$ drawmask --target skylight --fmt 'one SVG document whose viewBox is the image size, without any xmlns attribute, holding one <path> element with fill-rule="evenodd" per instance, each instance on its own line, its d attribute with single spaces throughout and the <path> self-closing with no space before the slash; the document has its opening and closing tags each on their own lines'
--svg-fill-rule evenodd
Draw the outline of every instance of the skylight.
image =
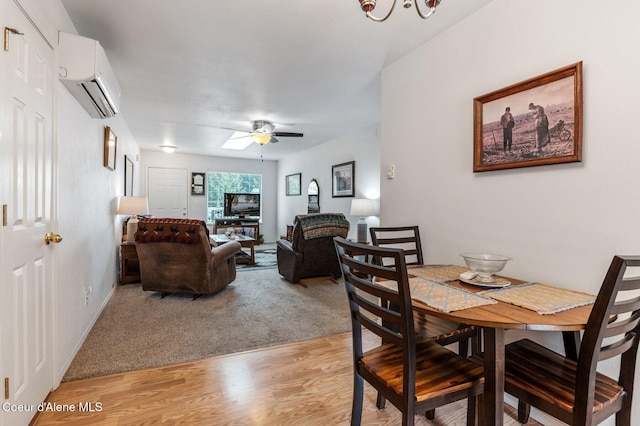
<svg viewBox="0 0 640 426">
<path fill-rule="evenodd" d="M 250 136 L 250 133 L 246 132 L 236 131 L 232 135 L 221 147 L 225 149 L 238 150 L 243 150 L 254 142 Z"/>
</svg>

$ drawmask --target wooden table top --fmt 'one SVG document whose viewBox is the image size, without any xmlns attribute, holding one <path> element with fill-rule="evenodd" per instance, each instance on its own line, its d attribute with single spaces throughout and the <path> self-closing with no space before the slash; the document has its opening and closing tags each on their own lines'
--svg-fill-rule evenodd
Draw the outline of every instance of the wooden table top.
<svg viewBox="0 0 640 426">
<path fill-rule="evenodd" d="M 499 301 L 495 304 L 480 306 L 446 313 L 430 307 L 421 301 L 412 300 L 414 310 L 456 322 L 482 327 L 547 331 L 575 331 L 584 329 L 593 305 L 588 305 L 570 309 L 555 314 L 541 315 L 531 310 L 508 303 Z M 464 283 L 458 280 L 446 281 L 447 285 L 473 292 L 479 292 L 487 289 Z M 506 277 L 501 277 L 508 279 L 514 285 L 524 284 L 524 281 Z"/>
</svg>

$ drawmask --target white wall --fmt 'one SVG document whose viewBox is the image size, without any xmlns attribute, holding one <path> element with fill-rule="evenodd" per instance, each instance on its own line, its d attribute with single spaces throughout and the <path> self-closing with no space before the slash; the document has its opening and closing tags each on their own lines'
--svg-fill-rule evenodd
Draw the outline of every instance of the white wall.
<svg viewBox="0 0 640 426">
<path fill-rule="evenodd" d="M 59 246 L 59 268 L 58 291 L 60 375 L 66 370 L 110 295 L 118 280 L 119 244 L 121 237 L 121 217 L 116 215 L 118 199 L 124 193 L 124 154 L 135 157 L 138 149 L 121 117 L 103 120 L 92 119 L 63 86 L 59 83 L 58 94 L 58 196 L 59 232 L 63 237 L 63 241 Z M 109 125 L 117 136 L 116 168 L 113 172 L 103 166 L 103 142 L 105 125 Z M 91 288 L 89 303 L 85 307 L 85 289 Z"/>
<path fill-rule="evenodd" d="M 148 175 L 148 167 L 157 167 L 187 169 L 189 180 L 192 172 L 207 172 L 211 171 L 222 172 L 262 174 L 262 193 L 261 197 L 262 213 L 262 222 L 260 226 L 260 233 L 263 234 L 265 242 L 272 242 L 276 240 L 276 215 L 277 195 L 276 178 L 277 162 L 269 160 L 262 161 L 258 160 L 242 159 L 174 153 L 170 154 L 160 152 L 143 150 L 140 157 L 140 167 L 142 174 L 138 180 L 139 185 L 135 191 L 136 195 L 141 194 L 147 195 Z M 207 196 L 191 196 L 189 190 L 189 217 L 198 219 L 207 220 Z M 185 182 L 186 185 L 190 186 L 190 182 Z"/>
<path fill-rule="evenodd" d="M 507 275 L 597 293 L 613 254 L 640 254 L 640 200 L 638 196 L 640 148 L 634 125 L 638 110 L 640 55 L 634 54 L 640 31 L 636 21 L 640 13 L 639 2 L 616 2 L 614 7 L 604 7 L 597 0 L 534 1 L 495 0 L 480 11 L 382 71 L 381 153 L 382 168 L 396 163 L 396 180 L 382 179 L 381 223 L 388 225 L 419 224 L 428 263 L 461 263 L 460 252 L 482 251 L 506 254 L 514 257 L 503 272 Z M 584 81 L 584 162 L 473 174 L 473 98 L 579 61 L 583 61 Z M 560 347 L 558 334 L 536 335 L 554 345 Z M 634 419 L 640 419 L 640 404 L 636 395 Z"/>
<path fill-rule="evenodd" d="M 310 181 L 314 178 L 318 181 L 320 192 L 320 212 L 341 212 L 345 214 L 351 223 L 349 237 L 356 238 L 356 227 L 359 217 L 350 216 L 350 208 L 352 197 L 332 198 L 332 166 L 351 161 L 355 161 L 355 198 L 365 198 L 378 199 L 380 192 L 380 176 L 379 172 L 380 156 L 380 149 L 377 125 L 373 125 L 351 134 L 342 136 L 282 160 L 278 161 L 278 177 L 277 181 L 278 191 L 278 229 L 279 235 L 285 234 L 287 225 L 291 225 L 295 215 L 307 213 L 307 188 Z M 301 172 L 302 196 L 286 196 L 285 176 Z M 371 226 L 379 224 L 377 217 L 369 217 L 366 222 Z"/>
</svg>

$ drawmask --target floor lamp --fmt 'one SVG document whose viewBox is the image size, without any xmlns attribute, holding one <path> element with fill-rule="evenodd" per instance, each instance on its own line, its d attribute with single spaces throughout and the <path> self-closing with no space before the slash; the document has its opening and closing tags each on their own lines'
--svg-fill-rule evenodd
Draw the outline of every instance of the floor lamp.
<svg viewBox="0 0 640 426">
<path fill-rule="evenodd" d="M 351 209 L 350 214 L 354 216 L 360 216 L 360 219 L 357 225 L 357 242 L 366 244 L 368 241 L 366 217 L 373 216 L 378 214 L 376 203 L 376 200 L 368 199 L 353 199 L 351 203 Z"/>
<path fill-rule="evenodd" d="M 135 197 L 125 196 L 120 198 L 117 214 L 122 215 L 130 215 L 130 218 L 127 224 L 127 243 L 135 243 L 135 232 L 137 231 L 138 223 L 138 215 L 148 214 L 149 210 L 147 197 Z"/>
</svg>

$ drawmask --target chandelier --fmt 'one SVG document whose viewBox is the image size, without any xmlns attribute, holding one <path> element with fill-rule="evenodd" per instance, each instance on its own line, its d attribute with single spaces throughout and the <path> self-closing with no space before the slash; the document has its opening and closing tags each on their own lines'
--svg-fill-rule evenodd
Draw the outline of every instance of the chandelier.
<svg viewBox="0 0 640 426">
<path fill-rule="evenodd" d="M 367 17 L 378 22 L 382 22 L 388 19 L 395 7 L 397 0 L 393 0 L 391 7 L 385 16 L 381 18 L 373 16 L 372 13 L 376 6 L 377 0 L 359 0 L 362 10 L 365 12 Z M 417 13 L 421 18 L 426 19 L 432 15 L 435 11 L 437 6 L 440 4 L 441 0 L 423 0 L 429 9 L 428 13 L 423 13 L 418 4 L 418 0 L 413 0 Z M 412 7 L 412 0 L 404 0 L 403 7 L 408 8 Z"/>
</svg>

